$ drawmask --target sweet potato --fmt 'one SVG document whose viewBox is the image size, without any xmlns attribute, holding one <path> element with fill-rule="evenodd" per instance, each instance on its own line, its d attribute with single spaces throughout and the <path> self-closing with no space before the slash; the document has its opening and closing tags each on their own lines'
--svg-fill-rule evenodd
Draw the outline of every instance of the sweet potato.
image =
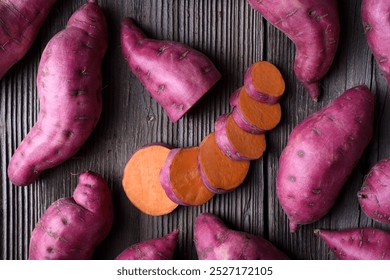
<svg viewBox="0 0 390 280">
<path fill-rule="evenodd" d="M 193 147 L 189 148 L 182 148 L 172 149 L 169 153 L 160 173 L 160 182 L 168 197 L 174 202 L 178 204 L 188 206 L 192 205 L 194 206 L 204 204 L 213 197 L 214 193 L 210 192 L 203 183 L 198 166 L 198 162 L 197 162 L 199 151 L 199 147 Z"/>
<path fill-rule="evenodd" d="M 333 252 L 338 259 L 345 260 L 390 260 L 390 233 L 383 230 L 372 228 L 356 228 L 352 229 L 342 230 L 337 231 L 323 230 L 318 229 L 314 231 L 315 234 L 324 240 L 327 245 Z"/>
<path fill-rule="evenodd" d="M 160 182 L 160 172 L 170 152 L 170 148 L 163 145 L 153 144 L 141 148 L 135 152 L 127 163 L 124 170 L 122 184 L 125 192 L 128 198 L 134 206 L 138 208 L 142 212 L 149 215 L 158 216 L 170 213 L 179 205 L 172 201 L 166 194 Z"/>
<path fill-rule="evenodd" d="M 308 117 L 297 126 L 293 130 L 289 137 L 288 142 L 279 159 L 279 168 L 276 180 L 276 190 L 279 201 L 290 221 L 290 231 L 295 232 L 299 224 L 307 224 L 315 222 L 324 216 L 332 207 L 343 186 L 362 155 L 364 150 L 372 138 L 374 115 L 374 97 L 367 87 L 362 85 L 348 90 L 324 108 Z"/>
<path fill-rule="evenodd" d="M 224 114 L 219 117 L 215 123 L 215 135 L 217 144 L 224 153 L 228 157 L 233 160 L 252 160 L 259 159 L 263 154 L 266 148 L 266 143 L 265 134 L 260 134 L 258 135 L 249 133 L 245 131 L 238 127 L 233 118 L 231 114 Z"/>
<path fill-rule="evenodd" d="M 38 93 L 40 102 L 40 109 L 37 122 L 19 146 L 12 157 L 8 167 L 8 176 L 14 185 L 28 185 L 35 181 L 42 171 L 59 165 L 74 155 L 86 141 L 98 122 L 102 108 L 102 99 L 101 95 L 102 87 L 101 64 L 107 48 L 107 31 L 105 18 L 101 10 L 94 0 L 90 0 L 71 16 L 65 29 L 58 33 L 50 40 L 43 53 L 39 66 L 37 80 Z"/>
<path fill-rule="evenodd" d="M 390 3 L 388 0 L 362 0 L 361 15 L 368 45 L 374 56 L 380 68 L 386 79 L 389 86 L 390 86 L 390 50 L 389 46 L 390 40 L 390 23 L 389 19 Z"/>
<path fill-rule="evenodd" d="M 47 209 L 38 222 L 32 233 L 29 246 L 29 259 L 50 259 L 54 260 L 67 259 L 90 259 L 92 256 L 96 247 L 105 239 L 111 229 L 113 222 L 113 208 L 111 194 L 106 182 L 100 175 L 92 172 L 84 172 L 79 177 L 79 182 L 73 194 L 73 198 L 62 198 L 56 201 Z"/>
<path fill-rule="evenodd" d="M 259 236 L 255 236 L 244 232 L 231 230 L 225 226 L 221 219 L 214 215 L 209 213 L 201 213 L 196 219 L 194 233 L 194 241 L 198 257 L 201 260 L 286 260 L 289 258 L 270 242 Z"/>
<path fill-rule="evenodd" d="M 179 231 L 177 229 L 172 232 L 160 238 L 151 239 L 133 245 L 126 249 L 116 257 L 116 260 L 172 260 L 176 246 L 177 242 L 178 236 Z"/>
<path fill-rule="evenodd" d="M 149 93 L 163 108 L 172 122 L 178 121 L 222 76 L 210 59 L 200 52 L 181 43 L 169 41 L 164 41 L 147 38 L 145 34 L 137 27 L 132 19 L 127 18 L 122 21 L 121 36 L 121 41 L 123 54 L 131 70 L 140 80 Z"/>
<path fill-rule="evenodd" d="M 338 45 L 340 29 L 337 0 L 302 0 L 298 1 L 282 0 L 248 0 L 248 3 L 264 17 L 268 21 L 288 36 L 296 46 L 296 53 L 294 69 L 295 74 L 302 83 L 308 92 L 311 98 L 316 101 L 320 95 L 319 82 L 327 73 L 333 61 Z"/>
<path fill-rule="evenodd" d="M 390 159 L 388 158 L 378 162 L 370 171 L 366 177 L 364 181 L 363 185 L 361 189 L 358 193 L 358 199 L 361 207 L 364 213 L 368 216 L 377 221 L 384 223 L 390 224 Z"/>
<path fill-rule="evenodd" d="M 0 80 L 4 75 L 4 74 L 28 52 L 36 37 L 51 8 L 55 4 L 56 0 L 4 0 L 0 2 L 0 26 L 0 47 L 1 51 L 0 64 Z"/>
<path fill-rule="evenodd" d="M 250 66 L 245 73 L 244 78 L 244 83 L 246 91 L 250 97 L 260 102 L 270 104 L 276 104 L 279 100 L 283 94 L 285 90 L 285 83 L 283 78 L 279 70 L 276 66 L 269 62 L 265 61 L 259 61 Z"/>
<path fill-rule="evenodd" d="M 215 133 L 213 132 L 203 139 L 200 145 L 199 151 L 198 162 L 200 172 L 204 185 L 212 192 L 220 194 L 230 191 L 238 187 L 244 180 L 249 170 L 250 162 L 248 161 L 233 161 L 225 155 L 217 145 L 216 140 Z"/>
<path fill-rule="evenodd" d="M 245 87 L 242 87 L 239 93 L 234 93 L 231 97 L 230 104 L 233 105 L 235 104 L 232 114 L 234 120 L 241 129 L 249 133 L 256 134 L 260 134 L 273 129 L 278 125 L 281 119 L 282 112 L 281 111 L 281 107 L 279 103 L 273 104 L 272 105 L 260 102 L 257 101 L 250 97 L 246 91 Z"/>
</svg>

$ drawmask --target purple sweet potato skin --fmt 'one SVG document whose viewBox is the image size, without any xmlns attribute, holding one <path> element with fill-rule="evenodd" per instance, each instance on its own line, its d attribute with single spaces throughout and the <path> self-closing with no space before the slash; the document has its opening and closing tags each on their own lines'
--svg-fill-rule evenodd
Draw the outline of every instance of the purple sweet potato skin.
<svg viewBox="0 0 390 280">
<path fill-rule="evenodd" d="M 375 220 L 384 223 L 390 224 L 390 158 L 388 158 L 378 162 L 370 171 L 366 177 L 362 187 L 358 194 L 358 198 L 361 208 L 366 215 Z"/>
<path fill-rule="evenodd" d="M 210 59 L 198 51 L 178 42 L 154 40 L 149 38 L 137 27 L 132 19 L 127 18 L 122 21 L 121 36 L 121 41 L 123 54 L 131 70 L 139 79 L 150 94 L 163 108 L 172 122 L 177 122 L 222 76 Z"/>
<path fill-rule="evenodd" d="M 355 228 L 353 229 L 341 230 L 337 231 L 325 230 L 315 230 L 315 234 L 324 240 L 325 242 L 333 252 L 338 259 L 343 260 L 390 260 L 390 233 L 383 230 L 372 228 Z"/>
<path fill-rule="evenodd" d="M 98 122 L 102 108 L 102 99 L 101 95 L 102 87 L 101 64 L 107 48 L 107 30 L 104 15 L 97 4 L 91 1 L 76 11 L 68 21 L 67 28 L 57 34 L 50 40 L 43 53 L 39 66 L 37 80 L 38 94 L 40 102 L 40 110 L 37 122 L 19 146 L 12 157 L 8 167 L 8 176 L 14 185 L 28 185 L 35 181 L 42 171 L 57 166 L 73 156 L 81 147 L 90 135 Z"/>
<path fill-rule="evenodd" d="M 264 18 L 284 33 L 293 41 L 296 46 L 296 53 L 294 71 L 297 77 L 303 84 L 312 99 L 317 100 L 320 94 L 319 82 L 327 73 L 332 63 L 337 50 L 339 38 L 340 29 L 337 0 L 301 0 L 297 1 L 283 0 L 247 0 L 250 5 L 256 10 L 261 13 Z"/>
<path fill-rule="evenodd" d="M 390 1 L 386 0 L 362 0 L 361 14 L 363 25 L 367 40 L 367 42 L 377 62 L 390 87 L 390 22 L 389 18 L 390 14 Z"/>
<path fill-rule="evenodd" d="M 126 249 L 120 254 L 116 258 L 116 260 L 172 260 L 176 246 L 177 242 L 178 236 L 179 231 L 177 229 L 162 237 L 149 240 L 135 244 Z"/>
<path fill-rule="evenodd" d="M 1 24 L 0 33 L 0 47 L 1 51 L 0 62 L 0 79 L 4 76 L 7 71 L 25 55 L 33 43 L 38 33 L 50 10 L 56 1 L 57 0 L 4 0 L 0 2 L 0 20 Z"/>
<path fill-rule="evenodd" d="M 221 219 L 214 215 L 209 213 L 201 213 L 195 220 L 194 241 L 199 260 L 286 260 L 289 258 L 266 239 L 243 232 L 231 230 L 225 226 Z"/>
<path fill-rule="evenodd" d="M 32 233 L 29 246 L 29 259 L 33 260 L 40 259 L 46 259 L 57 260 L 66 259 L 70 260 L 91 258 L 97 245 L 101 243 L 107 236 L 113 224 L 113 208 L 111 194 L 106 182 L 100 175 L 92 172 L 85 172 L 80 175 L 78 184 L 75 190 L 72 198 L 62 198 L 54 202 L 45 212 L 38 222 Z"/>
<path fill-rule="evenodd" d="M 315 222 L 324 216 L 332 207 L 343 186 L 362 155 L 373 134 L 374 108 L 374 97 L 366 86 L 359 86 L 348 90 L 327 106 L 308 117 L 295 128 L 289 137 L 288 142 L 279 159 L 279 168 L 276 180 L 276 190 L 279 201 L 290 221 L 290 229 L 293 233 L 300 224 L 307 224 Z"/>
</svg>

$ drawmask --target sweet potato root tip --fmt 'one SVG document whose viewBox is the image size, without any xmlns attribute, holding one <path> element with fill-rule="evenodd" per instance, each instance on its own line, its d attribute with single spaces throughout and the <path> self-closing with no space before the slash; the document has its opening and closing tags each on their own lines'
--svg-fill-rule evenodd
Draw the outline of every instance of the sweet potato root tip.
<svg viewBox="0 0 390 280">
<path fill-rule="evenodd" d="M 263 133 L 266 131 L 274 129 L 279 123 L 281 119 L 281 107 L 279 103 L 274 104 L 270 105 L 265 103 L 259 102 L 250 97 L 243 86 L 238 96 L 237 107 L 236 105 L 233 111 L 233 117 L 240 128 L 250 133 L 257 134 Z"/>
<path fill-rule="evenodd" d="M 161 183 L 169 198 L 170 198 L 175 202 L 182 205 L 202 205 L 213 197 L 214 193 L 210 192 L 203 183 L 198 166 L 197 159 L 198 159 L 199 147 L 191 147 L 193 148 L 177 149 L 173 149 L 168 156 L 168 158 L 161 170 L 160 177 Z"/>
<path fill-rule="evenodd" d="M 126 165 L 124 170 L 122 184 L 125 192 L 128 198 L 132 203 L 136 207 L 142 212 L 149 215 L 156 216 L 167 214 L 173 211 L 178 205 L 168 198 L 160 182 L 160 172 L 171 149 L 161 145 L 151 145 L 142 148 L 135 152 Z"/>
<path fill-rule="evenodd" d="M 280 72 L 276 66 L 269 62 L 265 61 L 259 61 L 250 66 L 247 70 L 245 74 L 244 79 L 245 88 L 249 96 L 257 101 L 269 104 L 274 104 L 278 102 L 280 98 L 283 94 L 285 90 L 285 83 L 283 78 Z"/>
<path fill-rule="evenodd" d="M 203 140 L 200 146 L 198 161 L 199 167 L 204 185 L 211 191 L 217 193 L 223 193 L 237 188 L 244 180 L 249 170 L 250 162 L 248 161 L 233 161 L 225 155 L 217 145 L 216 140 L 215 133 L 211 133 L 205 138 Z"/>
<path fill-rule="evenodd" d="M 258 135 L 247 132 L 238 127 L 231 114 L 227 115 L 223 115 L 218 118 L 215 124 L 215 130 L 216 140 L 219 147 L 225 154 L 227 156 L 233 160 L 254 160 L 260 158 L 263 154 L 266 148 L 266 143 L 265 134 L 258 134 Z"/>
</svg>

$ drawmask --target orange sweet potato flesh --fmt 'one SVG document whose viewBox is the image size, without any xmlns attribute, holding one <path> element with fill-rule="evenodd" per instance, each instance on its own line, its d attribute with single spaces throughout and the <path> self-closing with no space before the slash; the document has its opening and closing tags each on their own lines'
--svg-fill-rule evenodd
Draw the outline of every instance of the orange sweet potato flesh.
<svg viewBox="0 0 390 280">
<path fill-rule="evenodd" d="M 236 123 L 231 114 L 227 119 L 226 128 L 227 136 L 232 146 L 237 150 L 239 154 L 247 158 L 256 159 L 260 158 L 263 154 L 266 148 L 266 141 L 265 134 L 260 134 L 256 135 L 256 134 L 249 133 L 241 129 Z"/>
<path fill-rule="evenodd" d="M 278 102 L 280 98 L 283 94 L 285 90 L 285 83 L 283 78 L 279 70 L 276 66 L 269 62 L 265 61 L 259 61 L 250 66 L 247 70 L 244 76 L 244 84 L 247 92 L 249 96 L 258 101 L 269 104 L 274 104 Z"/>
<path fill-rule="evenodd" d="M 161 185 L 160 180 L 160 171 L 171 149 L 161 145 L 151 145 L 142 148 L 135 152 L 126 165 L 123 176 L 122 184 L 125 192 L 128 198 L 132 203 L 136 207 L 143 213 L 154 216 L 158 216 L 167 214 L 173 211 L 178 205 L 169 199 Z"/>
<path fill-rule="evenodd" d="M 199 147 L 190 147 L 192 148 L 179 149 L 173 158 L 169 170 L 169 177 L 170 181 L 168 186 L 177 200 L 181 202 L 180 204 L 189 205 L 199 205 L 203 204 L 212 198 L 214 194 L 207 189 L 201 178 L 197 160 L 199 151 Z"/>
<path fill-rule="evenodd" d="M 215 137 L 215 131 L 204 138 L 200 146 L 198 161 L 199 166 L 204 184 L 208 188 L 212 191 L 217 193 L 221 193 L 235 189 L 243 182 L 249 170 L 250 162 L 248 161 L 236 161 L 232 160 L 225 155 L 218 146 Z"/>
<path fill-rule="evenodd" d="M 277 126 L 281 119 L 281 107 L 279 103 L 271 105 L 264 103 L 256 101 L 249 96 L 243 87 L 239 95 L 239 109 L 246 120 L 251 124 L 261 130 L 266 131 L 273 129 Z"/>
</svg>

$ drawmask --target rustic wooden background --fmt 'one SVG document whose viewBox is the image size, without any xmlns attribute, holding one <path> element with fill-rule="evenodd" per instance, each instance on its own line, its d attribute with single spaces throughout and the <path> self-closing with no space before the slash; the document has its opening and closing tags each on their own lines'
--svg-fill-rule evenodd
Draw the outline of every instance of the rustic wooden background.
<svg viewBox="0 0 390 280">
<path fill-rule="evenodd" d="M 380 159 L 390 156 L 390 105 L 387 98 L 389 90 L 367 46 L 360 18 L 360 0 L 340 0 L 341 28 L 341 40 L 334 64 L 322 83 L 323 96 L 318 103 L 311 102 L 293 74 L 294 45 L 280 32 L 269 24 L 243 0 L 99 0 L 108 20 L 110 44 L 104 63 L 104 108 L 99 124 L 87 142 L 75 157 L 58 167 L 44 173 L 38 181 L 29 187 L 14 187 L 7 178 L 6 169 L 11 156 L 19 143 L 36 121 L 39 108 L 36 89 L 36 72 L 42 51 L 51 37 L 65 26 L 67 19 L 85 0 L 58 0 L 30 51 L 0 82 L 0 182 L 1 186 L 0 207 L 0 259 L 27 259 L 30 235 L 35 223 L 50 204 L 59 198 L 71 195 L 77 183 L 78 174 L 87 169 L 101 173 L 108 181 L 111 188 L 115 207 L 115 223 L 109 236 L 96 250 L 95 259 L 112 259 L 129 245 L 143 240 L 162 236 L 175 228 L 181 229 L 175 257 L 179 259 L 197 259 L 193 241 L 193 222 L 200 212 L 210 212 L 218 215 L 232 228 L 260 235 L 270 240 L 293 259 L 335 259 L 323 242 L 313 235 L 314 228 L 337 229 L 372 226 L 390 230 L 389 226 L 374 222 L 361 212 L 356 195 L 369 168 Z M 198 207 L 180 207 L 171 214 L 161 217 L 152 217 L 141 213 L 127 200 L 121 185 L 122 171 L 128 159 L 137 148 L 153 142 L 161 142 L 179 147 L 198 145 L 204 137 L 214 129 L 214 122 L 219 115 L 230 111 L 228 99 L 231 93 L 243 84 L 243 73 L 248 66 L 259 60 L 268 60 L 279 67 L 286 80 L 287 90 L 281 101 L 284 115 L 279 126 L 267 135 L 267 151 L 262 159 L 252 162 L 250 172 L 241 187 L 229 194 L 215 196 L 210 202 Z M 311 225 L 304 226 L 298 233 L 290 234 L 287 219 L 278 202 L 275 193 L 275 179 L 278 167 L 278 159 L 292 129 L 307 116 L 327 104 L 345 90 L 359 84 L 367 84 L 377 97 L 375 136 L 345 187 L 332 211 L 323 219 Z M 159 106 L 149 96 L 127 66 L 121 54 L 119 33 L 121 19 L 126 16 L 133 17 L 150 37 L 183 42 L 202 51 L 210 57 L 223 74 L 222 80 L 178 123 L 172 124 Z"/>
</svg>

